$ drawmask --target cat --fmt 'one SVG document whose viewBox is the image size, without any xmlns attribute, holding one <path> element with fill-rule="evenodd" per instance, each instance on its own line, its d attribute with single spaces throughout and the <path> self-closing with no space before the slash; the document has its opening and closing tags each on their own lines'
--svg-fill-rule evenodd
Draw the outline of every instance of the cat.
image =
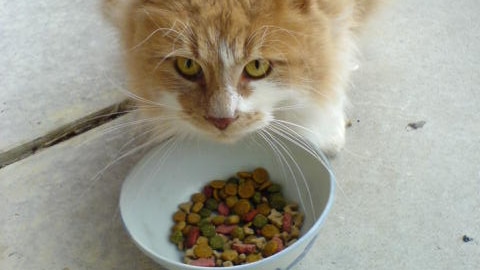
<svg viewBox="0 0 480 270">
<path fill-rule="evenodd" d="M 225 143 L 233 143 L 253 133 L 269 136 L 273 134 L 306 141 L 333 157 L 344 147 L 345 137 L 347 94 L 349 75 L 355 62 L 356 47 L 354 41 L 359 28 L 377 5 L 377 0 L 159 0 L 105 0 L 104 7 L 107 17 L 118 27 L 125 52 L 125 61 L 129 76 L 129 90 L 144 121 L 152 125 L 153 137 L 160 141 L 171 136 L 187 137 L 198 136 Z"/>
</svg>

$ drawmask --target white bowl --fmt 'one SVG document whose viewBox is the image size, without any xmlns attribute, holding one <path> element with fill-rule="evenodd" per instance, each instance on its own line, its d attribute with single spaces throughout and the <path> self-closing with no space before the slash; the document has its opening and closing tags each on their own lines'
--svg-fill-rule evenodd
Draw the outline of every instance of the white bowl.
<svg viewBox="0 0 480 270">
<path fill-rule="evenodd" d="M 225 179 L 239 171 L 252 170 L 257 167 L 265 167 L 269 172 L 272 180 L 282 185 L 284 194 L 288 200 L 298 202 L 305 217 L 300 239 L 289 247 L 272 256 L 253 263 L 230 267 L 228 269 L 289 269 L 305 256 L 312 245 L 332 205 L 334 192 L 334 176 L 325 157 L 318 151 L 307 151 L 298 144 L 277 139 L 277 151 L 283 154 L 275 154 L 268 143 L 253 138 L 233 145 L 217 144 L 209 142 L 190 141 L 179 143 L 172 140 L 164 143 L 155 148 L 138 163 L 128 176 L 122 187 L 120 202 L 121 215 L 126 229 L 137 246 L 151 258 L 168 269 L 174 270 L 207 269 L 211 268 L 186 265 L 182 261 L 182 254 L 169 240 L 170 231 L 173 224 L 172 217 L 179 204 L 189 200 L 191 194 L 199 192 L 206 183 L 214 179 Z"/>
</svg>

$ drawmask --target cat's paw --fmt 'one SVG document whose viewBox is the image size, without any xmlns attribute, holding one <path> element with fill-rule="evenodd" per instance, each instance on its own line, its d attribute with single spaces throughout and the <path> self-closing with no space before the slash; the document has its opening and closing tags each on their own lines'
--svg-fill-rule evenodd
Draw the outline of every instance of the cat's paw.
<svg viewBox="0 0 480 270">
<path fill-rule="evenodd" d="M 345 138 L 344 134 L 341 134 L 330 141 L 320 146 L 321 151 L 328 157 L 326 158 L 332 159 L 334 158 L 341 152 L 345 145 Z"/>
</svg>

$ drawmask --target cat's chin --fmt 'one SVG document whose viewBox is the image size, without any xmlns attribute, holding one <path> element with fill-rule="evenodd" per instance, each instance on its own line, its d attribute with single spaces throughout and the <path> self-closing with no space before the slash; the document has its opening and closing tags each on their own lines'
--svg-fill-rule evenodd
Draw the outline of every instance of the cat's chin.
<svg viewBox="0 0 480 270">
<path fill-rule="evenodd" d="M 242 133 L 244 132 L 240 133 L 229 133 L 209 134 L 201 134 L 203 138 L 217 143 L 228 144 L 234 144 L 248 136 L 248 133 Z"/>
</svg>

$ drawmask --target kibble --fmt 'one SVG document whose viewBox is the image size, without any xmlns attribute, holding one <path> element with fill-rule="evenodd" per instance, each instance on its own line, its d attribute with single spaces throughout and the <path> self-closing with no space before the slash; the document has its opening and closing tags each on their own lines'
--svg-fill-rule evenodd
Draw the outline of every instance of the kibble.
<svg viewBox="0 0 480 270">
<path fill-rule="evenodd" d="M 180 250 L 184 251 L 184 262 L 192 265 L 203 266 L 207 265 L 221 267 L 231 266 L 255 262 L 277 253 L 300 237 L 300 232 L 304 217 L 298 210 L 297 204 L 287 202 L 282 193 L 282 187 L 271 180 L 268 171 L 262 168 L 257 168 L 251 172 L 247 171 L 238 172 L 236 175 L 225 180 L 213 180 L 199 192 L 191 195 L 191 201 L 180 204 L 178 209 L 173 216 L 174 223 L 170 236 L 170 240 Z"/>
</svg>

